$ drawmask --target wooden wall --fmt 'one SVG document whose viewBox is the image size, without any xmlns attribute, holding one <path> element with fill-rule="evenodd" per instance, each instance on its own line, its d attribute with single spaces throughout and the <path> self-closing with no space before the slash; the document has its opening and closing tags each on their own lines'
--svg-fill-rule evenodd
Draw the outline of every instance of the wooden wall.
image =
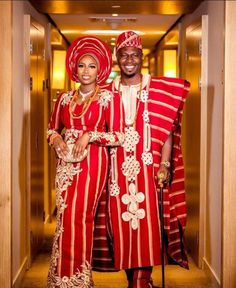
<svg viewBox="0 0 236 288">
<path fill-rule="evenodd" d="M 0 225 L 1 229 L 0 238 L 1 247 L 0 260 L 0 287 L 8 288 L 11 287 L 11 142 L 12 138 L 11 131 L 11 115 L 12 93 L 12 5 L 11 1 L 0 1 L 0 37 L 1 41 L 0 60 L 0 85 L 1 89 L 0 106 L 0 129 L 1 133 L 0 150 L 0 157 L 1 161 L 0 170 L 0 177 L 1 181 L 0 190 Z"/>
<path fill-rule="evenodd" d="M 222 287 L 227 288 L 232 288 L 236 287 L 236 229 L 236 215 L 235 211 L 236 199 L 236 123 L 236 83 L 235 78 L 236 56 L 236 49 L 235 51 L 236 43 L 235 31 L 236 23 L 236 1 L 226 1 L 225 20 L 225 74 L 224 72 L 225 80 L 225 92 L 224 115 L 224 159 L 223 204 L 223 272 L 223 283 Z"/>
</svg>

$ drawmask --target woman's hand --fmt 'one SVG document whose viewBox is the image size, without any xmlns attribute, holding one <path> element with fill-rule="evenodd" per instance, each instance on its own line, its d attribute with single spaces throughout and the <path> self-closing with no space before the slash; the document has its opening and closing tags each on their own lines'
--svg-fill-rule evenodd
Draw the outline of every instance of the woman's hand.
<svg viewBox="0 0 236 288">
<path fill-rule="evenodd" d="M 68 148 L 66 144 L 61 137 L 56 137 L 53 141 L 53 145 L 52 145 L 59 157 L 64 155 L 65 156 L 66 156 L 68 152 Z"/>
<path fill-rule="evenodd" d="M 158 184 L 162 187 L 169 182 L 170 178 L 170 172 L 169 168 L 162 164 L 161 163 L 157 174 L 158 180 Z"/>
<path fill-rule="evenodd" d="M 88 133 L 87 132 L 81 136 L 76 142 L 73 148 L 73 149 L 72 153 L 74 158 L 78 158 L 80 154 L 82 156 L 84 154 L 84 150 L 85 150 L 89 142 L 89 140 L 90 138 Z"/>
</svg>

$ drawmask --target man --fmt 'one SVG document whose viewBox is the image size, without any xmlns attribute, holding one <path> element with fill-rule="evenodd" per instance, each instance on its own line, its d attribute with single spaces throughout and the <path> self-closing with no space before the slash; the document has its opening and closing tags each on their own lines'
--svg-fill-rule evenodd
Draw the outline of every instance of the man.
<svg viewBox="0 0 236 288">
<path fill-rule="evenodd" d="M 110 120 L 114 126 L 120 125 L 120 130 L 125 129 L 125 142 L 123 146 L 111 149 L 111 167 L 109 189 L 109 211 L 114 253 L 115 269 L 125 269 L 130 288 L 143 287 L 152 287 L 151 275 L 152 271 L 152 266 L 161 264 L 160 246 L 161 246 L 159 217 L 158 184 L 157 176 L 161 171 L 164 175 L 163 182 L 168 182 L 171 175 L 171 182 L 167 185 L 164 195 L 164 214 L 165 232 L 167 241 L 166 246 L 167 255 L 180 265 L 187 268 L 188 264 L 182 242 L 183 232 L 186 222 L 186 213 L 184 187 L 183 179 L 184 175 L 180 139 L 181 118 L 183 106 L 189 87 L 189 83 L 181 79 L 168 78 L 164 77 L 157 78 L 141 74 L 142 60 L 142 46 L 140 36 L 132 31 L 123 32 L 118 38 L 116 45 L 116 52 L 117 60 L 121 73 L 107 88 L 113 92 L 116 105 L 123 105 L 123 115 L 116 114 L 116 107 L 113 107 L 114 111 L 113 116 Z"/>
</svg>

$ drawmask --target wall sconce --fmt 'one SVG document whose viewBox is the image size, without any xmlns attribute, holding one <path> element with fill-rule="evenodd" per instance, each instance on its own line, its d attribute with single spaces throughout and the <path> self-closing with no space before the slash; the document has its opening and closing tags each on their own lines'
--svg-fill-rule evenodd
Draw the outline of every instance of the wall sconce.
<svg viewBox="0 0 236 288">
<path fill-rule="evenodd" d="M 52 85 L 52 89 L 62 90 L 65 86 L 65 63 L 66 51 L 62 50 L 53 50 L 53 68 Z"/>
<path fill-rule="evenodd" d="M 176 50 L 164 50 L 164 76 L 169 77 L 176 77 L 177 71 L 177 67 L 176 60 L 177 54 Z"/>
</svg>

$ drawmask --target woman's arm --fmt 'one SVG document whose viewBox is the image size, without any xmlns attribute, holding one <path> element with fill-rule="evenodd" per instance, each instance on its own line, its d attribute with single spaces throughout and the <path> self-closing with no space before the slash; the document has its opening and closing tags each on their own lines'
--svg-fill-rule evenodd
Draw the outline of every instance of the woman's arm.
<svg viewBox="0 0 236 288">
<path fill-rule="evenodd" d="M 67 145 L 66 144 L 62 138 L 61 133 L 63 129 L 63 124 L 61 120 L 61 111 L 62 107 L 61 103 L 63 98 L 63 94 L 61 94 L 57 99 L 57 100 L 54 106 L 50 119 L 47 130 L 47 140 L 49 143 L 49 145 L 55 149 L 58 155 L 62 154 L 66 155 L 68 151 Z"/>
</svg>

